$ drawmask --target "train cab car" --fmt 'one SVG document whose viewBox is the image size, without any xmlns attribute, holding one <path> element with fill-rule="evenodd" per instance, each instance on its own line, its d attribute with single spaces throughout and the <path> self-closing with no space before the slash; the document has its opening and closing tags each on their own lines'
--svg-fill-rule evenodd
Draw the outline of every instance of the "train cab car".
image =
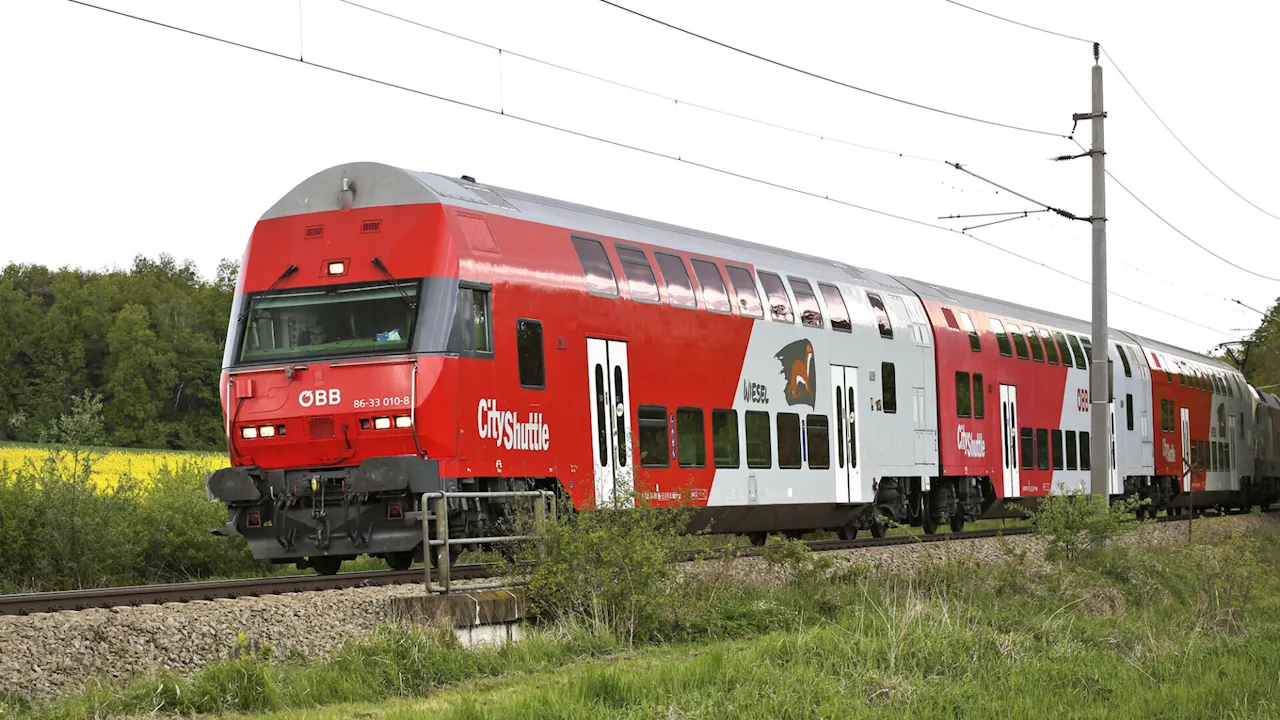
<svg viewBox="0 0 1280 720">
<path fill-rule="evenodd" d="M 1280 500 L 1280 397 L 1248 386 L 1249 398 L 1254 420 L 1251 446 L 1254 454 L 1253 473 L 1255 492 L 1247 499 L 1250 503 L 1265 506 Z"/>
<path fill-rule="evenodd" d="M 908 288 L 886 275 L 773 248 L 453 178 L 365 162 L 322 170 L 284 195 L 254 226 L 238 278 L 220 387 L 232 466 L 208 476 L 209 496 L 227 506 L 228 523 L 218 532 L 245 536 L 255 557 L 336 572 L 342 560 L 369 553 L 402 568 L 423 555 L 422 523 L 446 523 L 452 537 L 489 537 L 502 532 L 509 490 L 552 489 L 579 509 L 687 502 L 699 508 L 698 523 L 720 532 L 802 531 L 823 528 L 883 532 L 889 519 L 919 523 L 919 497 L 937 473 L 936 391 L 932 332 L 922 306 Z M 484 496 L 449 499 L 446 518 L 419 504 L 423 492 L 484 492 Z"/>
</svg>

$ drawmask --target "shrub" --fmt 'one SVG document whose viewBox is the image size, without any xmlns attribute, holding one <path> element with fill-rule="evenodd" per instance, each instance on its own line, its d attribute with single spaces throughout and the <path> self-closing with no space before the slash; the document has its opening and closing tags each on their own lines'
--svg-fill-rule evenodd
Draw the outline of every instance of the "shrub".
<svg viewBox="0 0 1280 720">
<path fill-rule="evenodd" d="M 600 634 L 613 634 L 628 643 L 650 639 L 658 635 L 661 618 L 671 610 L 677 577 L 676 554 L 690 515 L 688 508 L 658 508 L 639 501 L 635 508 L 594 510 L 577 513 L 563 512 L 557 519 L 544 521 L 542 530 L 546 535 L 543 560 L 526 567 L 530 608 L 551 619 L 580 621 Z"/>
<path fill-rule="evenodd" d="M 1033 523 L 1037 533 L 1046 537 L 1049 541 L 1048 554 L 1061 556 L 1073 561 L 1086 551 L 1107 545 L 1110 541 L 1129 529 L 1124 522 L 1143 501 L 1131 498 L 1109 503 L 1107 498 L 1089 493 L 1079 489 L 1066 490 L 1065 485 L 1060 484 L 1061 494 L 1046 496 L 1037 509 L 1025 512 Z"/>
</svg>

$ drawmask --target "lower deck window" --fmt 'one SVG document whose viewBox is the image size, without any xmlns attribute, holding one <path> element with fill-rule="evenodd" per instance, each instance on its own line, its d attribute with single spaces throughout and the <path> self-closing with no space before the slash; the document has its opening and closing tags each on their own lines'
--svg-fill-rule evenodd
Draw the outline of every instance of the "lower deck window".
<svg viewBox="0 0 1280 720">
<path fill-rule="evenodd" d="M 830 465 L 830 450 L 828 418 L 824 415 L 808 415 L 806 421 L 807 432 L 808 466 L 812 469 L 828 469 Z"/>
<path fill-rule="evenodd" d="M 791 469 L 801 468 L 802 459 L 800 415 L 792 413 L 778 413 L 776 417 L 778 442 L 778 462 L 780 468 Z"/>
<path fill-rule="evenodd" d="M 705 466 L 705 429 L 702 409 L 679 408 L 676 413 L 677 451 L 679 466 L 688 468 Z"/>
<path fill-rule="evenodd" d="M 722 468 L 736 468 L 740 466 L 740 460 L 738 418 L 736 410 L 717 409 L 712 411 L 712 438 L 715 466 Z"/>
<path fill-rule="evenodd" d="M 760 469 L 772 467 L 772 443 L 769 416 L 767 412 L 753 411 L 746 411 L 744 415 L 747 462 L 749 468 Z"/>
<path fill-rule="evenodd" d="M 642 405 L 638 407 L 640 465 L 644 467 L 665 467 L 669 466 L 668 437 L 668 419 L 665 407 L 660 406 Z"/>
</svg>

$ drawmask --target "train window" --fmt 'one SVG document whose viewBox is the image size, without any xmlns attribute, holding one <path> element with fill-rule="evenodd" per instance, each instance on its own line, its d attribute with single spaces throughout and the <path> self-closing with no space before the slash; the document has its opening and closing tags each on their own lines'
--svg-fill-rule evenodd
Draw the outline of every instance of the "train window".
<svg viewBox="0 0 1280 720">
<path fill-rule="evenodd" d="M 1012 357 L 1013 351 L 1008 335 L 1002 322 L 996 318 L 989 318 L 990 325 L 996 336 L 999 351 L 1002 356 Z"/>
<path fill-rule="evenodd" d="M 1132 377 L 1131 365 L 1123 346 L 1117 343 L 1116 348 L 1121 359 L 1125 377 Z"/>
<path fill-rule="evenodd" d="M 801 428 L 800 415 L 793 413 L 778 413 L 776 417 L 777 433 L 778 467 L 784 469 L 797 469 L 801 467 L 802 461 Z"/>
<path fill-rule="evenodd" d="M 732 306 L 722 277 L 717 266 L 713 263 L 705 260 L 693 259 L 692 264 L 696 276 L 701 287 L 704 305 L 707 309 L 717 312 L 728 313 L 732 311 Z"/>
<path fill-rule="evenodd" d="M 811 285 L 808 280 L 789 276 L 788 278 L 800 313 L 802 324 L 810 327 L 823 328 L 824 326 L 821 310 Z"/>
<path fill-rule="evenodd" d="M 571 239 L 577 253 L 586 278 L 589 292 L 600 295 L 615 297 L 619 295 L 616 279 L 610 262 L 603 246 L 599 241 L 572 235 Z"/>
<path fill-rule="evenodd" d="M 883 412 L 888 413 L 896 413 L 896 381 L 895 368 L 894 363 L 882 362 L 881 367 L 882 395 L 882 402 Z"/>
<path fill-rule="evenodd" d="M 1075 366 L 1080 369 L 1087 369 L 1086 358 L 1077 336 L 1068 334 L 1067 338 L 1069 342 L 1075 362 Z"/>
<path fill-rule="evenodd" d="M 844 423 L 842 419 L 846 417 L 844 409 L 843 394 L 837 391 L 835 398 L 835 412 L 837 436 L 837 441 L 836 443 L 839 468 L 844 469 L 845 463 Z"/>
<path fill-rule="evenodd" d="M 656 303 L 660 301 L 659 293 L 655 277 L 651 267 L 643 251 L 639 249 L 617 245 L 615 249 L 622 264 L 622 268 L 629 287 L 631 296 L 633 300 Z"/>
<path fill-rule="evenodd" d="M 790 323 L 794 322 L 793 312 L 782 282 L 779 276 L 773 273 L 759 272 L 759 277 L 771 307 L 771 318 L 776 321 Z"/>
<path fill-rule="evenodd" d="M 1052 459 L 1052 467 L 1055 471 L 1064 469 L 1063 431 L 1059 429 L 1053 429 L 1051 435 L 1053 452 Z"/>
<path fill-rule="evenodd" d="M 1026 343 L 1020 327 L 1015 323 L 1009 322 L 1008 327 L 1009 331 L 1013 338 L 1018 359 L 1025 360 L 1029 359 L 1029 357 Z"/>
<path fill-rule="evenodd" d="M 1029 326 L 1024 326 L 1026 333 L 1027 341 L 1030 347 L 1032 358 L 1035 362 L 1043 363 L 1045 360 L 1043 351 L 1037 330 Z"/>
<path fill-rule="evenodd" d="M 532 389 L 540 389 L 545 387 L 545 373 L 542 324 L 538 321 L 525 319 L 517 319 L 517 350 L 519 379 L 522 387 Z"/>
<path fill-rule="evenodd" d="M 985 416 L 985 388 L 982 374 L 973 374 L 973 418 L 982 420 Z"/>
<path fill-rule="evenodd" d="M 1074 363 L 1073 356 L 1064 334 L 1059 331 L 1053 331 L 1053 337 L 1055 338 L 1061 358 L 1062 366 L 1070 368 Z"/>
<path fill-rule="evenodd" d="M 819 283 L 819 289 L 827 306 L 830 315 L 832 330 L 847 332 L 852 332 L 852 324 L 846 305 L 838 288 L 832 285 Z"/>
<path fill-rule="evenodd" d="M 1238 432 L 1238 438 L 1242 440 L 1245 438 L 1245 423 L 1244 414 L 1242 411 L 1239 415 L 1239 422 L 1237 426 Z"/>
<path fill-rule="evenodd" d="M 966 372 L 956 372 L 956 411 L 958 417 L 967 418 L 971 417 L 971 404 L 970 375 Z"/>
<path fill-rule="evenodd" d="M 884 338 L 889 339 L 893 339 L 893 331 L 892 324 L 883 301 L 878 294 L 868 292 L 867 295 L 876 317 L 880 335 Z"/>
<path fill-rule="evenodd" d="M 962 328 L 968 333 L 970 342 L 971 350 L 975 352 L 981 352 L 981 344 L 980 337 L 970 317 L 967 313 L 961 312 L 959 316 Z"/>
<path fill-rule="evenodd" d="M 1038 330 L 1038 335 L 1043 341 L 1044 348 L 1048 363 L 1054 365 L 1059 365 L 1059 356 L 1053 339 L 1048 330 L 1042 328 Z"/>
<path fill-rule="evenodd" d="M 1092 348 L 1090 340 L 1088 338 L 1081 336 L 1080 341 L 1084 350 L 1083 356 L 1086 358 L 1086 365 L 1091 364 L 1093 360 L 1092 353 Z"/>
<path fill-rule="evenodd" d="M 467 352 L 482 352 L 487 353 L 492 351 L 492 345 L 489 321 L 490 317 L 489 294 L 487 290 L 463 286 L 458 288 L 458 296 L 453 329 L 450 343 L 451 349 Z"/>
<path fill-rule="evenodd" d="M 1181 368 L 1181 372 L 1179 374 L 1179 382 L 1180 386 L 1185 387 L 1187 386 L 1187 381 L 1186 377 L 1185 368 Z"/>
<path fill-rule="evenodd" d="M 1077 445 L 1076 432 L 1069 430 L 1065 432 L 1065 469 L 1073 471 L 1077 469 Z"/>
<path fill-rule="evenodd" d="M 1224 379 L 1228 396 L 1234 397 L 1233 383 L 1232 380 L 1234 379 L 1227 375 Z"/>
<path fill-rule="evenodd" d="M 1034 431 L 1032 428 L 1022 427 L 1020 431 L 1021 450 L 1022 460 L 1021 468 L 1025 470 L 1030 470 L 1034 469 L 1035 463 L 1035 446 Z"/>
<path fill-rule="evenodd" d="M 679 466 L 686 468 L 697 468 L 705 466 L 705 427 L 703 410 L 694 408 L 677 408 L 676 415 L 677 457 Z"/>
<path fill-rule="evenodd" d="M 830 447 L 828 418 L 824 415 L 808 415 L 806 419 L 806 434 L 808 457 L 808 465 L 810 469 L 828 469 L 830 465 Z"/>
<path fill-rule="evenodd" d="M 1219 404 L 1217 410 L 1217 435 L 1219 438 L 1223 438 L 1227 437 L 1226 417 L 1225 408 L 1225 404 Z"/>
<path fill-rule="evenodd" d="M 668 416 L 664 406 L 640 405 L 638 409 L 638 426 L 640 461 L 641 467 L 669 467 L 668 435 Z M 602 432 L 607 425 L 607 418 L 601 422 Z"/>
<path fill-rule="evenodd" d="M 948 327 L 957 330 L 961 329 L 960 328 L 952 308 L 942 307 L 941 312 Z"/>
<path fill-rule="evenodd" d="M 745 411 L 744 416 L 746 453 L 748 467 L 755 469 L 766 469 L 772 467 L 772 446 L 770 422 L 768 413 L 759 411 Z"/>
<path fill-rule="evenodd" d="M 1134 430 L 1134 419 L 1133 396 L 1132 394 L 1126 394 L 1125 401 L 1126 412 L 1127 428 L 1130 432 Z"/>
<path fill-rule="evenodd" d="M 1036 429 L 1036 436 L 1037 467 L 1041 470 L 1048 470 L 1050 466 L 1049 431 L 1046 429 Z"/>
<path fill-rule="evenodd" d="M 1091 470 L 1091 454 L 1090 433 L 1082 430 L 1079 434 L 1080 456 L 1079 460 L 1080 470 Z"/>
<path fill-rule="evenodd" d="M 669 301 L 673 307 L 696 308 L 696 301 L 691 282 L 685 266 L 683 260 L 677 256 L 655 251 L 654 256 L 666 286 Z"/>
<path fill-rule="evenodd" d="M 740 464 L 740 457 L 738 423 L 737 411 L 729 409 L 716 409 L 712 411 L 712 436 L 715 466 L 722 468 L 738 468 Z"/>
<path fill-rule="evenodd" d="M 725 265 L 730 281 L 734 288 L 739 307 L 739 311 L 743 317 L 763 318 L 763 310 L 752 273 L 747 269 L 730 265 Z"/>
<path fill-rule="evenodd" d="M 1193 441 L 1191 444 L 1191 455 L 1190 462 L 1194 468 L 1199 469 L 1201 466 L 1200 441 Z"/>
<path fill-rule="evenodd" d="M 607 393 L 599 392 L 595 398 L 597 436 L 598 464 L 603 467 L 608 465 L 608 412 Z M 596 388 L 605 388 L 605 372 L 602 364 L 596 364 L 594 370 Z"/>
</svg>

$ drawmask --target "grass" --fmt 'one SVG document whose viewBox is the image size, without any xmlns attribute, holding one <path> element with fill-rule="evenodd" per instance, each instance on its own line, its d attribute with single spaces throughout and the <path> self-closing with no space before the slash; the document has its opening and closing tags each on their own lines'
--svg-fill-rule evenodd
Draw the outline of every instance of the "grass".
<svg viewBox="0 0 1280 720">
<path fill-rule="evenodd" d="M 451 636 L 389 626 L 373 641 L 351 645 L 332 658 L 312 662 L 272 659 L 268 649 L 209 666 L 189 679 L 171 676 L 139 679 L 126 686 L 104 681 L 53 707 L 32 707 L 10 700 L 10 714 L 43 718 L 101 717 L 110 715 L 268 713 L 270 717 L 354 718 L 652 718 L 999 717 L 1061 716 L 1095 718 L 1273 717 L 1280 713 L 1276 671 L 1280 662 L 1280 535 L 1274 526 L 1246 534 L 1225 534 L 1206 523 L 1190 545 L 1140 549 L 1116 546 L 1045 564 L 1010 550 L 1002 560 L 983 564 L 972 558 L 927 565 L 907 576 L 858 566 L 833 574 L 823 559 L 792 544 L 774 545 L 767 556 L 787 583 L 770 590 L 704 572 L 697 580 L 661 589 L 666 600 L 656 632 L 632 643 L 585 618 L 570 617 L 534 628 L 531 639 L 499 648 L 464 650 Z"/>
</svg>

